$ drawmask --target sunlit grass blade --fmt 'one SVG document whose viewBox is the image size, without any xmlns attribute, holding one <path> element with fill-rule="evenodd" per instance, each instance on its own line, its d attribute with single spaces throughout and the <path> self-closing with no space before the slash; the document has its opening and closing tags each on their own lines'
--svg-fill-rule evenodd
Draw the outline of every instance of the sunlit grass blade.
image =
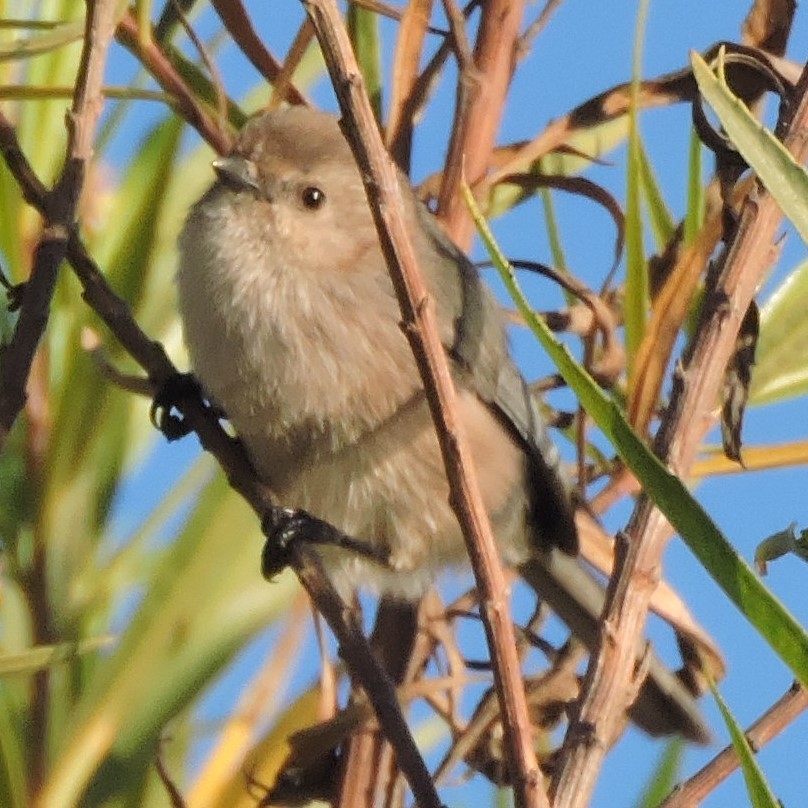
<svg viewBox="0 0 808 808">
<path fill-rule="evenodd" d="M 347 23 L 349 33 L 372 107 L 377 120 L 382 121 L 382 91 L 383 83 L 381 67 L 381 50 L 378 26 L 378 15 L 373 11 L 363 8 L 357 4 L 350 4 L 348 8 Z"/>
<path fill-rule="evenodd" d="M 11 675 L 30 674 L 36 671 L 66 662 L 78 656 L 111 646 L 116 639 L 111 636 L 107 636 L 88 639 L 74 643 L 64 643 L 47 646 L 39 646 L 20 653 L 0 655 L 0 677 Z"/>
<path fill-rule="evenodd" d="M 763 404 L 803 395 L 808 391 L 808 352 L 804 349 L 808 342 L 808 319 L 805 315 L 805 302 L 808 297 L 808 260 L 795 268 L 785 280 L 771 295 L 760 310 L 760 338 L 757 346 L 755 366 L 750 394 L 750 404 Z"/>
<path fill-rule="evenodd" d="M 635 804 L 635 808 L 656 808 L 671 791 L 676 783 L 682 760 L 685 747 L 682 739 L 678 738 L 668 742 L 664 748 L 656 766 L 643 793 Z"/>
<path fill-rule="evenodd" d="M 312 726 L 320 719 L 318 712 L 321 696 L 318 685 L 303 691 L 278 718 L 270 729 L 254 744 L 245 761 L 246 768 L 256 785 L 256 789 L 246 789 L 244 774 L 240 771 L 234 774 L 223 790 L 215 795 L 216 803 L 205 799 L 204 781 L 198 781 L 190 792 L 195 804 L 208 808 L 253 808 L 256 804 L 255 794 L 260 792 L 260 786 L 271 787 L 276 781 L 279 773 L 291 750 L 289 739 L 294 733 Z"/>
<path fill-rule="evenodd" d="M 113 788 L 116 768 L 104 765 L 110 757 L 129 760 L 130 775 L 140 766 L 144 772 L 150 763 L 148 750 L 154 748 L 167 721 L 190 703 L 255 632 L 271 624 L 287 607 L 296 583 L 290 574 L 269 585 L 262 579 L 258 567 L 260 544 L 255 516 L 219 475 L 200 497 L 199 504 L 181 534 L 164 555 L 144 597 L 113 654 L 106 658 L 92 681 L 87 683 L 47 788 L 47 804 L 55 808 L 74 806 L 90 780 L 95 777 L 95 788 Z"/>
<path fill-rule="evenodd" d="M 722 716 L 729 731 L 732 744 L 739 758 L 751 805 L 755 808 L 781 808 L 781 804 L 772 792 L 749 744 L 742 729 L 738 724 L 716 686 L 712 684 L 712 691 Z"/>
<path fill-rule="evenodd" d="M 637 14 L 636 30 L 634 44 L 628 140 L 626 206 L 626 274 L 623 313 L 625 328 L 625 342 L 629 383 L 631 388 L 633 377 L 634 361 L 645 331 L 649 302 L 647 268 L 643 244 L 643 228 L 641 204 L 642 166 L 642 144 L 639 129 L 639 94 L 642 71 L 642 57 L 645 27 L 648 11 L 648 0 L 641 0 Z"/>
<path fill-rule="evenodd" d="M 82 38 L 84 31 L 84 24 L 82 20 L 74 22 L 59 22 L 54 24 L 44 33 L 38 33 L 6 43 L 0 43 L 0 61 L 17 61 L 48 53 L 76 42 Z"/>
<path fill-rule="evenodd" d="M 0 804 L 9 808 L 28 808 L 28 795 L 29 759 L 30 751 L 27 747 L 27 741 L 30 733 L 25 732 L 25 715 L 19 708 L 20 701 L 14 698 L 7 687 L 0 687 Z"/>
<path fill-rule="evenodd" d="M 554 268 L 565 272 L 568 268 L 553 199 L 553 192 L 548 188 L 541 188 L 539 192 L 541 196 L 543 207 L 545 225 Z"/>
<path fill-rule="evenodd" d="M 639 156 L 640 160 L 640 172 L 641 188 L 654 237 L 657 250 L 661 251 L 670 241 L 674 235 L 676 228 L 676 224 L 665 200 L 644 146 L 640 144 Z"/>
<path fill-rule="evenodd" d="M 695 130 L 691 128 L 688 161 L 687 190 L 687 206 L 684 221 L 684 242 L 687 246 L 692 243 L 702 226 L 704 215 L 705 206 L 704 187 L 702 179 L 702 144 Z"/>
<path fill-rule="evenodd" d="M 237 706 L 221 729 L 204 764 L 199 767 L 193 788 L 188 797 L 188 804 L 200 808 L 224 808 L 223 793 L 232 790 L 233 779 L 240 779 L 248 755 L 261 733 L 266 731 L 267 719 L 270 714 L 274 725 L 283 722 L 286 711 L 295 707 L 288 704 L 287 693 L 293 678 L 307 632 L 305 627 L 310 623 L 308 602 L 302 592 L 290 608 L 289 615 L 277 641 L 273 643 L 265 660 L 244 690 Z M 319 694 L 319 688 L 314 688 L 314 692 Z M 309 716 L 314 724 L 316 718 Z"/>
</svg>

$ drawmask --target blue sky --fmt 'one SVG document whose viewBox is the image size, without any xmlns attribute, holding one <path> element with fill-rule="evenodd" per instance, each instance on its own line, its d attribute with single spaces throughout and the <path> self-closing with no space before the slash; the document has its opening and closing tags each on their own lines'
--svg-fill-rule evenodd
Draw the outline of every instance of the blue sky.
<svg viewBox="0 0 808 808">
<path fill-rule="evenodd" d="M 518 74 L 500 139 L 504 142 L 529 137 L 572 106 L 630 77 L 636 8 L 635 1 L 565 0 Z M 673 541 L 666 557 L 666 576 L 682 592 L 694 612 L 725 650 L 730 670 L 720 689 L 736 716 L 744 725 L 755 719 L 790 686 L 790 673 L 728 602 L 679 541 Z M 794 521 L 807 525 L 805 468 L 721 477 L 702 483 L 697 496 L 743 556 L 751 560 L 757 542 Z M 701 50 L 720 39 L 737 39 L 749 3 L 738 0 L 652 0 L 645 44 L 644 74 L 649 77 L 684 67 L 691 49 Z M 554 195 L 571 268 L 593 285 L 599 285 L 614 238 L 614 227 L 604 212 L 577 197 Z M 676 216 L 684 210 L 689 109 L 650 111 L 641 118 L 641 129 L 668 202 Z M 592 804 L 601 807 L 631 805 L 662 746 L 631 731 L 608 758 Z M 808 721 L 804 717 L 760 753 L 760 761 L 778 797 L 788 806 L 804 805 L 808 774 L 799 764 L 808 746 Z M 808 407 L 803 399 L 748 412 L 744 439 L 750 444 L 792 440 L 808 436 Z M 538 204 L 532 202 L 495 224 L 496 233 L 509 255 L 549 261 Z M 448 111 L 454 96 L 450 82 L 443 83 L 415 148 L 414 179 L 422 179 L 439 165 L 444 153 Z M 804 596 L 807 567 L 788 558 L 772 565 L 767 583 L 804 624 L 808 624 L 808 602 Z M 303 11 L 296 2 L 274 3 L 273 20 L 256 19 L 256 24 L 277 53 L 286 52 L 290 34 L 286 19 L 299 19 Z M 208 698 L 207 709 L 215 716 L 238 694 L 239 682 L 266 644 L 265 638 L 244 658 L 229 678 Z M 624 199 L 625 154 L 620 150 L 610 156 L 610 165 L 595 167 L 586 175 L 605 185 L 618 199 Z M 747 804 L 742 778 L 737 774 L 704 804 L 714 808 Z M 519 336 L 515 348 L 521 365 L 530 377 L 546 372 L 548 367 L 534 344 Z M 768 288 L 774 287 L 805 254 L 805 247 L 792 232 Z M 808 18 L 799 12 L 788 55 L 799 63 L 808 56 Z M 121 512 L 142 507 L 152 475 L 144 473 L 119 504 Z M 719 747 L 688 751 L 684 774 L 690 774 L 717 752 Z M 537 286 L 538 309 L 559 306 L 559 295 L 546 284 Z M 313 92 L 316 102 L 327 108 L 336 108 L 329 87 L 322 81 Z M 228 83 L 242 68 L 236 58 L 223 54 L 222 69 Z M 160 447 L 159 462 L 184 458 L 193 449 Z M 727 738 L 714 707 L 707 698 L 704 705 L 721 743 Z M 625 505 L 609 516 L 609 528 L 622 527 L 631 509 Z M 466 790 L 457 802 L 451 788 L 444 795 L 450 805 L 473 804 Z M 669 636 L 655 632 L 664 652 L 671 651 Z M 124 57 L 113 69 L 125 75 L 131 63 Z M 312 657 L 312 677 L 318 662 Z"/>
</svg>

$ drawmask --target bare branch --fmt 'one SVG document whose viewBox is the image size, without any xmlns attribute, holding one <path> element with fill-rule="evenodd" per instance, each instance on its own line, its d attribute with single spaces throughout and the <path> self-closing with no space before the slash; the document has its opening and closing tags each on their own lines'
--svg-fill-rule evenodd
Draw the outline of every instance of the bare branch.
<svg viewBox="0 0 808 808">
<path fill-rule="evenodd" d="M 107 54 L 115 28 L 116 3 L 112 0 L 100 0 L 88 3 L 83 47 L 72 106 L 67 118 L 69 140 L 65 162 L 60 177 L 52 191 L 45 193 L 41 210 L 46 221 L 35 254 L 31 275 L 23 291 L 19 317 L 12 339 L 4 352 L 0 376 L 0 448 L 4 445 L 11 427 L 25 404 L 25 388 L 35 353 L 47 325 L 59 266 L 65 255 L 69 231 L 73 224 L 88 162 L 91 158 L 95 128 L 103 106 L 102 85 Z M 9 135 L 9 122 L 1 116 L 2 149 L 5 159 L 15 161 L 18 169 L 25 163 L 15 137 Z M 42 197 L 45 187 L 32 181 L 30 193 Z M 29 180 L 33 173 L 29 169 L 27 173 Z"/>
<path fill-rule="evenodd" d="M 210 146 L 220 154 L 228 153 L 232 146 L 232 138 L 220 122 L 216 121 L 197 100 L 194 94 L 172 64 L 155 39 L 151 38 L 146 42 L 141 38 L 136 17 L 130 12 L 126 13 L 119 23 L 116 35 L 120 43 L 132 52 L 160 85 L 174 100 L 177 111 L 190 125 L 194 127 Z"/>
<path fill-rule="evenodd" d="M 546 799 L 532 744 L 532 735 L 512 624 L 509 615 L 508 592 L 487 514 L 483 506 L 476 475 L 457 414 L 456 394 L 437 328 L 434 305 L 425 286 L 405 227 L 403 207 L 395 169 L 383 146 L 341 18 L 333 0 L 303 0 L 317 32 L 344 117 L 346 132 L 363 176 L 374 219 L 402 311 L 405 332 L 415 355 L 437 430 L 451 492 L 451 501 L 464 535 L 481 596 L 481 608 L 505 724 L 517 804 L 521 806 L 545 805 Z"/>
<path fill-rule="evenodd" d="M 459 192 L 463 173 L 472 187 L 486 177 L 507 96 L 507 91 L 515 68 L 524 4 L 521 0 L 493 0 L 482 5 L 482 17 L 473 57 L 473 70 L 461 64 L 454 127 L 440 193 L 438 211 L 447 231 L 460 246 L 467 249 L 474 232 L 473 223 Z"/>
<path fill-rule="evenodd" d="M 700 803 L 739 767 L 740 763 L 736 750 L 731 745 L 726 747 L 704 767 L 685 782 L 678 785 L 668 798 L 658 808 L 686 808 Z M 746 731 L 746 737 L 753 751 L 757 752 L 786 728 L 803 712 L 808 708 L 808 692 L 797 682 L 790 689 Z"/>
</svg>

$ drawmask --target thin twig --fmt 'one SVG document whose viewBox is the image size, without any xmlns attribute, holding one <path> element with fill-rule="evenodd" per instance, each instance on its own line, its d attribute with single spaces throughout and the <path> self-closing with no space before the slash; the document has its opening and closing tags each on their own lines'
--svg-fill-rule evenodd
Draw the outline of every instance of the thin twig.
<svg viewBox="0 0 808 808">
<path fill-rule="evenodd" d="M 141 40 L 137 19 L 129 11 L 120 21 L 116 34 L 119 42 L 132 52 L 158 83 L 174 100 L 175 109 L 220 155 L 229 152 L 232 146 L 232 137 L 206 110 L 197 100 L 194 94 L 182 77 L 173 66 L 156 39 L 152 38 L 146 44 Z"/>
<path fill-rule="evenodd" d="M 371 720 L 351 734 L 343 752 L 342 787 L 333 808 L 371 808 L 383 804 L 391 808 L 390 797 L 401 774 L 395 763 L 396 757 L 393 745 L 387 740 L 378 723 Z M 418 628 L 417 605 L 385 598 L 380 603 L 371 640 L 371 648 L 399 693 L 409 668 L 408 663 L 414 646 Z"/>
<path fill-rule="evenodd" d="M 204 65 L 210 74 L 216 97 L 216 104 L 219 126 L 222 130 L 226 129 L 227 119 L 228 101 L 224 86 L 224 82 L 216 64 L 202 41 L 196 32 L 178 0 L 171 0 L 175 7 L 178 20 L 200 57 Z M 159 38 L 150 38 L 146 41 L 160 43 Z"/>
<path fill-rule="evenodd" d="M 426 42 L 427 28 L 433 5 L 433 0 L 413 0 L 407 4 L 403 13 L 396 43 L 390 81 L 390 95 L 385 132 L 385 141 L 392 158 L 401 169 L 409 174 L 414 122 L 415 118 L 410 109 L 415 100 L 413 95 Z"/>
<path fill-rule="evenodd" d="M 114 30 L 116 4 L 108 0 L 88 3 L 84 41 L 71 109 L 67 116 L 68 142 L 66 157 L 62 172 L 52 191 L 47 192 L 40 183 L 35 183 L 38 193 L 45 193 L 42 208 L 45 224 L 37 246 L 31 275 L 23 291 L 19 317 L 14 333 L 4 352 L 0 375 L 0 449 L 4 445 L 9 431 L 25 403 L 25 388 L 35 353 L 47 324 L 59 266 L 65 254 L 69 230 L 73 223 L 88 163 L 92 155 L 94 133 L 103 104 L 102 89 L 104 65 Z M 0 146 L 5 158 L 20 164 L 21 150 L 15 144 L 16 138 L 8 136 L 8 121 L 3 117 L 0 123 L 4 129 Z"/>
<path fill-rule="evenodd" d="M 331 585 L 322 569 L 319 557 L 313 549 L 301 541 L 292 546 L 293 564 L 301 582 L 339 640 L 339 652 L 364 688 L 387 737 L 396 750 L 398 764 L 408 780 L 420 808 L 440 808 L 441 804 L 428 770 L 419 752 L 401 711 L 395 687 L 373 655 L 366 639 L 352 612 L 344 604 Z"/>
<path fill-rule="evenodd" d="M 418 119 L 442 70 L 454 47 L 454 40 L 450 37 L 446 37 L 422 71 L 415 79 L 397 114 L 392 108 L 390 113 L 395 116 L 398 122 L 391 119 L 395 126 L 389 128 L 388 139 L 389 151 L 401 167 L 409 166 L 412 134 L 411 122 Z M 463 14 L 466 19 L 479 4 L 480 0 L 470 0 L 463 9 Z"/>
<path fill-rule="evenodd" d="M 738 754 L 733 746 L 728 745 L 697 773 L 683 783 L 679 784 L 659 808 L 687 808 L 698 805 L 738 768 L 740 764 Z M 795 682 L 789 690 L 756 721 L 748 729 L 745 734 L 752 750 L 756 752 L 777 736 L 808 708 L 808 691 L 799 684 Z"/>
<path fill-rule="evenodd" d="M 513 627 L 509 616 L 508 591 L 497 554 L 492 530 L 480 495 L 479 486 L 457 414 L 456 395 L 436 323 L 434 305 L 418 269 L 417 260 L 404 224 L 404 211 L 395 169 L 383 146 L 353 53 L 334 0 L 304 0 L 304 4 L 313 21 L 342 111 L 348 137 L 361 171 L 382 247 L 398 297 L 406 332 L 419 368 L 437 431 L 451 492 L 450 499 L 462 529 L 481 596 L 481 607 L 506 729 L 506 737 L 517 803 L 521 806 L 547 805 L 541 775 L 537 766 Z"/>
<path fill-rule="evenodd" d="M 314 36 L 314 30 L 310 20 L 307 16 L 302 23 L 287 53 L 280 70 L 272 86 L 272 94 L 268 105 L 269 109 L 277 108 L 286 99 L 290 98 L 294 91 L 300 95 L 302 104 L 309 103 L 299 90 L 295 90 L 292 84 L 294 74 L 307 51 Z"/>
<path fill-rule="evenodd" d="M 592 654 L 584 684 L 584 694 L 578 719 L 572 723 L 566 737 L 555 787 L 557 808 L 587 805 L 615 725 L 627 706 L 625 695 L 635 673 L 634 666 L 651 595 L 660 577 L 661 559 L 670 532 L 667 521 L 646 496 L 640 498 L 627 528 L 628 546 L 611 582 L 597 653 Z M 778 206 L 764 189 L 755 187 L 745 201 L 735 237 L 716 273 L 715 283 L 708 292 L 700 324 L 687 357 L 687 366 L 676 378 L 669 409 L 655 441 L 655 451 L 678 474 L 684 477 L 694 460 L 706 427 L 712 420 L 712 413 L 740 324 L 771 263 L 772 249 L 783 216 Z M 801 164 L 808 158 L 808 140 L 803 135 L 808 122 L 808 71 L 806 67 L 795 92 L 793 113 L 784 130 L 783 142 Z"/>
<path fill-rule="evenodd" d="M 474 232 L 473 222 L 459 192 L 463 175 L 472 187 L 486 177 L 507 96 L 507 91 L 514 71 L 524 6 L 523 0 L 491 0 L 482 6 L 482 17 L 473 56 L 474 72 L 461 69 L 458 85 L 458 101 L 456 107 L 455 122 L 439 196 L 438 212 L 447 231 L 461 248 L 468 248 Z"/>
<path fill-rule="evenodd" d="M 278 80 L 283 74 L 285 69 L 268 50 L 254 28 L 242 0 L 212 0 L 212 4 L 227 30 L 242 52 L 265 79 L 269 85 L 275 87 Z M 306 103 L 305 98 L 292 82 L 291 77 L 286 75 L 283 84 L 283 97 L 288 103 L 298 105 Z"/>
<path fill-rule="evenodd" d="M 167 793 L 171 808 L 187 808 L 186 803 L 181 792 L 168 771 L 166 766 L 160 754 L 155 758 L 155 769 L 159 779 L 163 785 Z"/>
<path fill-rule="evenodd" d="M 563 0 L 547 0 L 544 6 L 534 22 L 529 25 L 519 40 L 518 51 L 520 59 L 529 50 L 535 40 L 548 24 L 552 15 L 560 6 Z"/>
</svg>

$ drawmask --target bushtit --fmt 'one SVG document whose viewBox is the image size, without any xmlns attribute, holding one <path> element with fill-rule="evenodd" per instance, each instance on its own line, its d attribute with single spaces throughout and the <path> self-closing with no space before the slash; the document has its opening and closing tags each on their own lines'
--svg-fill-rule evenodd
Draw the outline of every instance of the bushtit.
<svg viewBox="0 0 808 808">
<path fill-rule="evenodd" d="M 417 599 L 445 566 L 461 564 L 466 558 L 464 541 L 452 508 L 443 463 L 419 373 L 400 323 L 400 312 L 355 161 L 335 118 L 310 109 L 292 108 L 267 113 L 247 123 L 232 154 L 212 163 L 219 179 L 192 209 L 180 237 L 179 297 L 185 335 L 193 368 L 210 398 L 227 413 L 259 473 L 282 505 L 306 510 L 386 557 L 387 563 L 336 547 L 322 547 L 322 558 L 334 585 L 345 596 L 358 587 L 401 598 Z M 449 357 L 458 394 L 459 411 L 503 562 L 517 567 L 575 633 L 591 646 L 604 597 L 601 585 L 576 561 L 577 541 L 573 509 L 556 450 L 524 380 L 509 356 L 504 316 L 475 269 L 436 225 L 401 175 L 407 222 L 422 272 L 435 303 L 442 340 Z M 653 734 L 676 732 L 701 741 L 706 733 L 694 702 L 676 677 L 656 661 L 631 716 Z"/>
</svg>

